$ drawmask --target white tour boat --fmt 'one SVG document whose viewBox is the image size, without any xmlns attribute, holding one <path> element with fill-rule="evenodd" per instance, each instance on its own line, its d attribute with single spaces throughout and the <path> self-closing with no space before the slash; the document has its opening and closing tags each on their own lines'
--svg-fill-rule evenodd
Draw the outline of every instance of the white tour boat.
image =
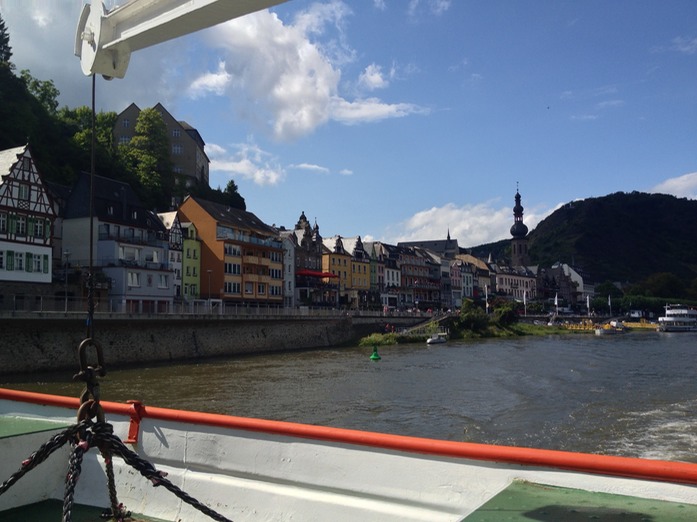
<svg viewBox="0 0 697 522">
<path fill-rule="evenodd" d="M 697 309 L 679 304 L 670 304 L 665 307 L 666 312 L 664 316 L 659 318 L 657 328 L 659 332 L 697 332 Z"/>
</svg>

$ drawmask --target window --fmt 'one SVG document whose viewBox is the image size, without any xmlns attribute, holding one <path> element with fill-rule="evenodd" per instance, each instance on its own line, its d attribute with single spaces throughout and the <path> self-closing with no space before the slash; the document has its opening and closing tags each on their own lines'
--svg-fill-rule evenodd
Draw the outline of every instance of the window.
<svg viewBox="0 0 697 522">
<path fill-rule="evenodd" d="M 33 271 L 36 272 L 40 273 L 44 270 L 42 270 L 42 266 L 41 257 L 37 255 L 36 254 L 33 258 Z"/>
<path fill-rule="evenodd" d="M 126 145 L 130 142 L 130 138 L 126 136 L 120 136 L 118 142 L 119 145 Z"/>
<path fill-rule="evenodd" d="M 10 271 L 14 270 L 14 252 L 8 250 L 7 252 L 6 269 Z"/>
<path fill-rule="evenodd" d="M 178 128 L 176 128 L 172 130 L 172 136 L 176 138 L 180 137 L 181 133 L 180 129 Z"/>
<path fill-rule="evenodd" d="M 236 282 L 225 282 L 224 285 L 224 290 L 226 294 L 240 294 L 241 287 L 240 283 Z"/>
<path fill-rule="evenodd" d="M 15 270 L 19 271 L 23 271 L 24 269 L 24 259 L 21 253 L 16 253 L 14 257 L 15 266 Z"/>
<path fill-rule="evenodd" d="M 140 280 L 139 273 L 135 272 L 128 272 L 128 286 L 131 287 L 139 287 L 140 285 Z"/>
<path fill-rule="evenodd" d="M 3 212 L 4 213 L 0 213 L 0 233 L 7 233 L 7 214 Z"/>
<path fill-rule="evenodd" d="M 165 274 L 160 274 L 159 277 L 158 288 L 164 289 L 168 288 L 168 276 Z"/>
<path fill-rule="evenodd" d="M 129 119 L 125 118 L 122 121 L 122 127 L 125 128 L 129 128 L 130 124 L 130 123 Z"/>
<path fill-rule="evenodd" d="M 172 154 L 175 155 L 181 155 L 183 151 L 183 147 L 182 146 L 178 144 L 174 144 L 172 147 Z"/>
<path fill-rule="evenodd" d="M 260 295 L 265 295 L 266 293 L 266 285 L 262 283 L 260 283 L 258 284 L 257 293 Z"/>
<path fill-rule="evenodd" d="M 253 283 L 251 282 L 246 282 L 245 285 L 245 294 L 253 294 Z"/>
<path fill-rule="evenodd" d="M 22 216 L 18 216 L 16 222 L 16 234 L 19 236 L 26 236 L 27 229 L 26 218 L 27 217 Z"/>
<path fill-rule="evenodd" d="M 30 187 L 26 184 L 20 184 L 19 187 L 19 192 L 18 196 L 19 200 L 26 201 L 30 200 L 29 199 Z"/>
<path fill-rule="evenodd" d="M 44 222 L 42 219 L 38 219 L 34 224 L 33 236 L 38 238 L 42 238 L 44 235 Z"/>
</svg>

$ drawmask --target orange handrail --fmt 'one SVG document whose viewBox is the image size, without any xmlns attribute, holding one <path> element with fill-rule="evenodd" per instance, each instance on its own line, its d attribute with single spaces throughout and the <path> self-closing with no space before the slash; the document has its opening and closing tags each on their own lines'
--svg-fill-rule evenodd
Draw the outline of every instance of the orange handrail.
<svg viewBox="0 0 697 522">
<path fill-rule="evenodd" d="M 134 400 L 128 404 L 100 401 L 105 413 L 129 416 L 133 422 L 145 418 L 273 434 L 277 435 L 373 447 L 395 451 L 435 455 L 454 458 L 507 463 L 519 465 L 561 469 L 580 472 L 689 484 L 697 484 L 697 464 L 693 463 L 667 461 L 542 449 L 440 440 L 296 423 L 145 406 Z M 0 388 L 0 399 L 65 407 L 77 410 L 80 401 L 76 398 L 58 396 Z M 129 431 L 129 439 L 133 439 L 133 423 Z"/>
</svg>

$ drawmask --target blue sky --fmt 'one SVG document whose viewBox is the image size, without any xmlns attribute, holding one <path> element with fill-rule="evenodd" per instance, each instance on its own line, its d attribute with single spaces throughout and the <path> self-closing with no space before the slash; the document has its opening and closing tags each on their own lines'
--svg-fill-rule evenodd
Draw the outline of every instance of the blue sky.
<svg viewBox="0 0 697 522">
<path fill-rule="evenodd" d="M 522 194 L 526 223 L 530 229 L 562 203 L 622 191 L 662 192 L 697 199 L 697 2 L 690 0 L 645 1 L 625 0 L 552 1 L 548 0 L 358 0 L 350 2 L 292 0 L 277 7 L 134 53 L 125 79 L 97 82 L 97 109 L 120 112 L 133 101 L 143 109 L 160 102 L 176 117 L 199 129 L 211 161 L 211 185 L 224 187 L 233 178 L 251 211 L 267 223 L 292 227 L 303 210 L 327 238 L 336 234 L 386 241 L 443 239 L 448 231 L 464 247 L 509 238 L 516 186 Z M 72 107 L 91 104 L 91 81 L 83 76 L 72 48 L 81 2 L 74 0 L 0 0 L 0 11 L 10 34 L 14 64 L 42 80 L 52 79 L 61 93 L 60 104 Z M 106 0 L 107 9 L 118 3 Z"/>
</svg>

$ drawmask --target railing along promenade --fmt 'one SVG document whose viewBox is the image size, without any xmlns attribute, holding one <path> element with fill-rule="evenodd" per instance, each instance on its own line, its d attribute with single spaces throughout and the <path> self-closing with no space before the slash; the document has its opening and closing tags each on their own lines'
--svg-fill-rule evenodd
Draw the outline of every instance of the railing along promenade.
<svg viewBox="0 0 697 522">
<path fill-rule="evenodd" d="M 115 317 L 173 319 L 179 319 L 183 317 L 258 318 L 329 317 L 351 317 L 377 320 L 404 319 L 416 322 L 430 319 L 434 314 L 424 311 L 383 311 L 304 306 L 288 307 L 260 303 L 250 304 L 226 304 L 216 300 L 195 300 L 197 301 L 168 303 L 159 309 L 142 309 L 130 308 L 120 302 L 96 303 L 95 314 L 102 317 Z M 87 313 L 87 300 L 82 298 L 71 298 L 39 296 L 21 296 L 5 295 L 0 302 L 0 317 L 23 317 L 80 318 Z"/>
</svg>

